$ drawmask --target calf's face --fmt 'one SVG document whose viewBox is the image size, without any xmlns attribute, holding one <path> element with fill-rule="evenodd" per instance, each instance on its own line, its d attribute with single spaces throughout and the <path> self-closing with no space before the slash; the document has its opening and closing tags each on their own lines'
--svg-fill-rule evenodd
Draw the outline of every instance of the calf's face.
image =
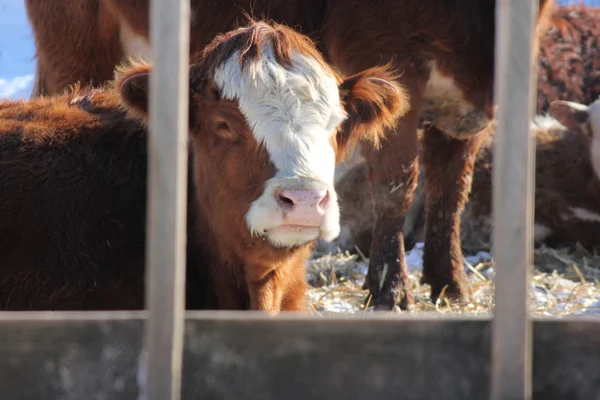
<svg viewBox="0 0 600 400">
<path fill-rule="evenodd" d="M 332 241 L 340 232 L 338 200 L 334 187 L 334 167 L 344 153 L 360 140 L 378 141 L 385 128 L 393 123 L 407 109 L 406 93 L 386 68 L 374 68 L 342 80 L 321 61 L 300 51 L 293 50 L 288 64 L 283 64 L 275 54 L 273 42 L 265 41 L 260 48 L 262 55 L 247 62 L 240 62 L 240 51 L 235 51 L 207 73 L 206 65 L 193 65 L 190 70 L 190 130 L 194 152 L 194 172 L 201 202 L 209 220 L 213 219 L 214 229 L 228 229 L 231 235 L 242 227 L 247 241 L 264 240 L 275 248 L 288 248 L 303 245 L 320 237 Z M 120 87 L 125 104 L 139 112 L 140 105 L 148 101 L 145 97 L 149 70 L 131 73 L 121 81 Z M 135 92 L 137 99 L 127 96 Z"/>
<path fill-rule="evenodd" d="M 580 131 L 588 137 L 590 148 L 590 159 L 596 176 L 600 179 L 600 99 L 588 105 L 562 100 L 555 101 L 550 104 L 549 110 L 549 114 L 564 126 L 571 131 L 576 132 Z"/>
</svg>

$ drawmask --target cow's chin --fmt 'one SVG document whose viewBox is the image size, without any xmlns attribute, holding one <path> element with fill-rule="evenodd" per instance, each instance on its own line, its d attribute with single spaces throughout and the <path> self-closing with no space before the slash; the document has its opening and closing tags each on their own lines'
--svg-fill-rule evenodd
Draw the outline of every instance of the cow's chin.
<svg viewBox="0 0 600 400">
<path fill-rule="evenodd" d="M 318 239 L 321 235 L 321 227 L 315 226 L 293 225 L 281 225 L 272 228 L 267 231 L 266 234 L 267 241 L 273 246 L 279 248 L 288 248 L 306 245 Z"/>
<path fill-rule="evenodd" d="M 264 237 L 271 245 L 277 248 L 291 248 L 306 245 L 321 239 L 329 242 L 337 237 L 339 233 L 339 227 L 330 226 L 326 223 L 320 226 L 314 226 L 287 224 L 283 224 L 272 227 L 266 231 Z"/>
</svg>

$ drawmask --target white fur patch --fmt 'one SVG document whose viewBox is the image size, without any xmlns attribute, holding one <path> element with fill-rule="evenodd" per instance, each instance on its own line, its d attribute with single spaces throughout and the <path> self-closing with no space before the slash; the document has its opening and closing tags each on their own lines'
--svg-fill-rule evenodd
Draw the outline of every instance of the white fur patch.
<svg viewBox="0 0 600 400">
<path fill-rule="evenodd" d="M 595 222 L 600 222 L 600 215 L 584 208 L 576 207 L 569 207 L 569 211 L 573 214 L 574 217 L 584 221 Z"/>
<path fill-rule="evenodd" d="M 490 119 L 482 109 L 466 99 L 463 92 L 456 83 L 454 77 L 444 75 L 438 67 L 437 62 L 434 60 L 429 63 L 430 71 L 430 75 L 426 85 L 423 105 L 421 111 L 421 116 L 425 121 L 430 122 L 450 136 L 460 139 L 474 135 L 481 131 L 489 124 Z"/>
<path fill-rule="evenodd" d="M 425 98 L 430 101 L 425 102 L 424 108 L 431 106 L 437 106 L 439 102 L 450 103 L 464 114 L 465 114 L 470 110 L 471 106 L 468 102 L 463 99 L 462 91 L 458 88 L 453 79 L 442 74 L 435 61 L 430 61 L 430 76 L 425 89 Z"/>
<path fill-rule="evenodd" d="M 589 118 L 592 135 L 592 138 L 590 148 L 590 155 L 593 167 L 597 177 L 600 179 L 600 99 L 598 99 L 589 106 L 588 109 Z"/>
<path fill-rule="evenodd" d="M 549 228 L 543 225 L 539 224 L 535 224 L 534 227 L 534 241 L 537 242 L 541 242 L 545 240 L 552 232 Z"/>
<path fill-rule="evenodd" d="M 330 197 L 320 235 L 326 240 L 333 240 L 339 233 L 339 210 L 333 186 L 335 162 L 335 154 L 330 141 L 336 129 L 347 117 L 340 103 L 340 97 L 336 79 L 315 60 L 297 52 L 292 55 L 292 68 L 285 68 L 276 61 L 271 41 L 267 41 L 260 50 L 261 58 L 250 62 L 242 71 L 239 59 L 239 51 L 233 53 L 231 57 L 216 69 L 214 79 L 224 98 L 237 100 L 241 113 L 245 116 L 257 142 L 264 145 L 277 172 L 266 184 L 265 189 L 260 197 L 252 203 L 245 219 L 253 235 L 265 235 L 273 245 L 286 246 L 303 244 L 312 239 L 300 234 L 294 239 L 289 235 L 279 238 L 268 233 L 272 229 L 283 223 L 283 216 L 274 197 L 275 190 L 278 186 L 329 189 Z"/>
<path fill-rule="evenodd" d="M 536 130 L 536 129 L 541 130 L 549 130 L 553 129 L 566 130 L 568 129 L 564 126 L 557 120 L 553 117 L 549 115 L 536 115 L 531 123 L 531 129 Z"/>
</svg>

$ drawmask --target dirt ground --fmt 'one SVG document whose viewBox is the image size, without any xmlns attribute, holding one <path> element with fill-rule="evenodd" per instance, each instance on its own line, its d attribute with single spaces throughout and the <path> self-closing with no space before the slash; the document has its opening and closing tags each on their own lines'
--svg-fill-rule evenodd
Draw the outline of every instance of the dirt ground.
<svg viewBox="0 0 600 400">
<path fill-rule="evenodd" d="M 543 247 L 535 250 L 530 296 L 530 309 L 533 316 L 597 315 L 600 319 L 600 255 L 587 253 L 584 249 L 570 250 Z M 307 267 L 308 279 L 311 285 L 309 292 L 309 299 L 311 310 L 317 313 L 323 312 L 350 313 L 371 312 L 372 308 L 368 306 L 368 291 L 362 289 L 368 264 L 368 260 L 361 256 L 347 253 L 327 254 L 315 254 Z M 465 268 L 474 288 L 474 295 L 471 302 L 463 306 L 452 304 L 442 297 L 435 305 L 429 298 L 429 285 L 419 285 L 422 268 L 422 258 L 423 244 L 419 242 L 411 251 L 407 252 L 407 260 L 415 303 L 409 313 L 489 314 L 493 311 L 494 303 L 493 289 L 494 263 L 490 253 L 482 252 L 475 255 L 466 255 Z"/>
</svg>

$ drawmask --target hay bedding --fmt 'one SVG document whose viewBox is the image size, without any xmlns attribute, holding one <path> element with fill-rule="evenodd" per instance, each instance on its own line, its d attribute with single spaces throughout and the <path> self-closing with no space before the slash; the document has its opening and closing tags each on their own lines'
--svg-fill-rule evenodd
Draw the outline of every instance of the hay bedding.
<svg viewBox="0 0 600 400">
<path fill-rule="evenodd" d="M 542 247 L 534 252 L 534 261 L 535 267 L 532 275 L 530 295 L 530 313 L 535 316 L 595 315 L 600 317 L 600 255 L 589 253 L 583 249 L 570 250 Z M 315 252 L 307 267 L 308 280 L 311 286 L 308 293 L 311 312 L 345 313 L 352 314 L 372 311 L 372 307 L 365 308 L 368 292 L 362 289 L 369 261 L 359 255 L 343 254 L 319 254 Z M 463 306 L 450 302 L 442 296 L 436 305 L 429 298 L 429 285 L 419 285 L 422 268 L 423 243 L 418 243 L 407 255 L 407 262 L 410 274 L 410 282 L 415 299 L 415 305 L 407 313 L 468 314 L 490 315 L 494 308 L 493 289 L 494 264 L 490 253 L 482 252 L 466 257 L 465 267 L 474 289 L 474 294 L 471 302 Z"/>
</svg>

